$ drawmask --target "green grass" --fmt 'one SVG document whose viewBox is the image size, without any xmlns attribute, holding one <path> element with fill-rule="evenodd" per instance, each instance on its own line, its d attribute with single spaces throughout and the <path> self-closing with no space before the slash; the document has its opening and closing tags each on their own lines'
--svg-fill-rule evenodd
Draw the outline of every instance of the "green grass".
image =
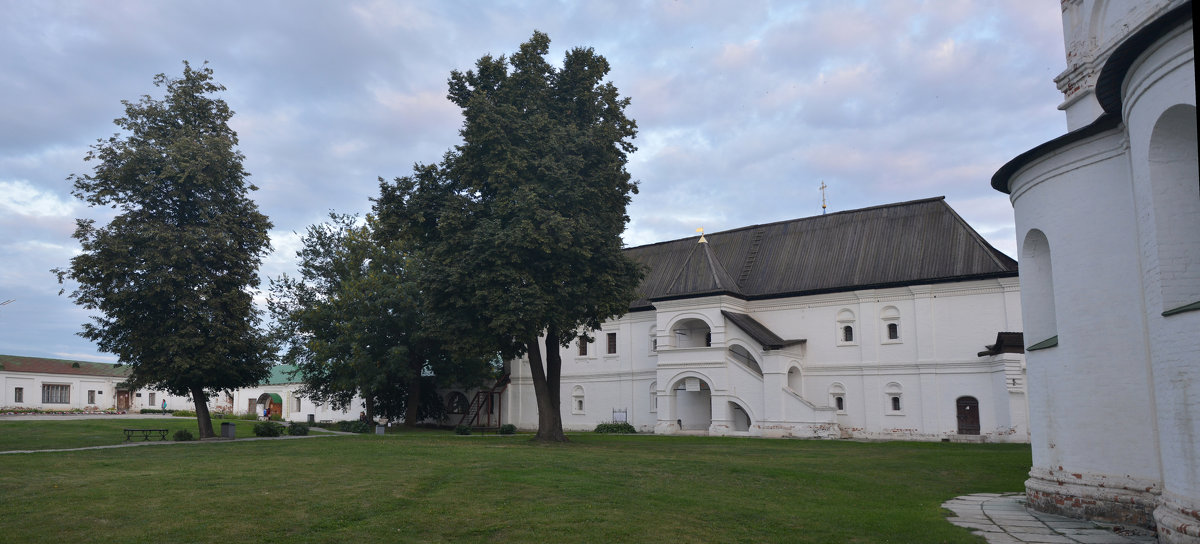
<svg viewBox="0 0 1200 544">
<path fill-rule="evenodd" d="M 90 419 L 55 421 L 0 421 L 0 451 L 57 449 L 112 445 L 126 443 L 122 429 L 128 428 L 151 429 L 168 429 L 167 438 L 169 442 L 176 430 L 185 429 L 198 437 L 198 427 L 195 418 L 179 418 L 139 419 Z M 231 422 L 237 424 L 236 437 L 253 437 L 253 426 L 256 421 L 226 420 L 213 419 L 214 433 L 220 434 L 220 423 Z M 139 435 L 134 441 L 143 441 Z"/>
<path fill-rule="evenodd" d="M 0 456 L 1 542 L 233 542 L 558 541 L 581 542 L 984 542 L 944 520 L 941 502 L 967 493 L 1020 491 L 1030 463 L 1029 446 L 926 443 L 877 443 L 689 437 L 572 435 L 569 445 L 539 445 L 522 436 L 456 436 L 442 431 L 276 441 L 233 441 Z M 0 422 L 0 439 L 6 444 L 17 422 Z M 77 422 L 31 422 L 50 427 Z"/>
</svg>

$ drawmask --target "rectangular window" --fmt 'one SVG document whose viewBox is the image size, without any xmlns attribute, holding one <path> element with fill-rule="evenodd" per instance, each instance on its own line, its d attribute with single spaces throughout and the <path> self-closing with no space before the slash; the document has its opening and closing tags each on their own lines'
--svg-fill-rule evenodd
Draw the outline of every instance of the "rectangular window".
<svg viewBox="0 0 1200 544">
<path fill-rule="evenodd" d="M 293 399 L 293 411 L 297 411 L 297 412 L 301 410 L 301 399 L 297 397 Z"/>
<path fill-rule="evenodd" d="M 69 404 L 70 400 L 70 385 L 62 384 L 44 384 L 42 388 L 42 404 Z"/>
<path fill-rule="evenodd" d="M 617 333 L 607 333 L 607 354 L 617 354 Z"/>
<path fill-rule="evenodd" d="M 16 387 L 14 390 L 14 403 L 23 403 L 23 387 Z"/>
<path fill-rule="evenodd" d="M 87 395 L 88 400 L 87 401 L 88 404 L 95 404 L 96 392 L 95 390 L 88 390 Z"/>
<path fill-rule="evenodd" d="M 156 393 L 151 392 L 150 394 L 149 392 L 148 403 L 151 405 L 156 405 Z"/>
<path fill-rule="evenodd" d="M 578 356 L 587 356 L 587 341 L 585 337 L 581 336 L 578 339 Z"/>
</svg>

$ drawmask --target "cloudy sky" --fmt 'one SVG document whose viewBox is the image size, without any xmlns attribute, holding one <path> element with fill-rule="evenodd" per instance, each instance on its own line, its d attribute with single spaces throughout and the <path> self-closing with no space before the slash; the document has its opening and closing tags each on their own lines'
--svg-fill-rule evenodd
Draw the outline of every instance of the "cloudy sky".
<svg viewBox="0 0 1200 544">
<path fill-rule="evenodd" d="M 482 54 L 510 54 L 537 29 L 550 34 L 555 64 L 569 47 L 588 46 L 608 58 L 613 68 L 609 78 L 632 103 L 627 112 L 640 126 L 628 169 L 641 186 L 630 208 L 625 243 L 636 245 L 755 224 L 821 214 L 820 183 L 826 184 L 830 212 L 941 195 L 994 246 L 1016 256 L 1011 205 L 988 185 L 991 174 L 1008 159 L 1066 131 L 1053 78 L 1065 68 L 1059 2 L 1043 0 L 758 2 L 620 1 L 394 2 L 377 1 L 75 2 L 0 0 L 0 227 L 0 301 L 14 300 L 0 308 L 0 354 L 116 361 L 76 334 L 88 314 L 62 295 L 50 268 L 66 266 L 79 244 L 71 237 L 76 217 L 108 219 L 107 209 L 92 209 L 70 196 L 69 174 L 91 172 L 84 158 L 90 144 L 117 131 L 111 120 L 124 115 L 120 101 L 162 93 L 151 82 L 156 73 L 179 76 L 183 61 L 209 61 L 232 109 L 246 168 L 260 190 L 251 195 L 273 222 L 273 251 L 261 271 L 269 278 L 294 269 L 298 233 L 330 212 L 367 212 L 378 179 L 407 175 L 415 162 L 436 162 L 457 140 L 462 117 L 445 98 L 449 70 L 468 70 Z"/>
</svg>

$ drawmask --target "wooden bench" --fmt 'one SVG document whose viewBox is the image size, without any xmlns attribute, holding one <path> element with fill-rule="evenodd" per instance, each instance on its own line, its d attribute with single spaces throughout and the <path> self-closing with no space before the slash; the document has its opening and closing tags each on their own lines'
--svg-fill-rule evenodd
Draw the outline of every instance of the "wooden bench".
<svg viewBox="0 0 1200 544">
<path fill-rule="evenodd" d="M 166 429 L 123 429 L 126 441 L 130 441 L 135 435 L 141 435 L 144 440 L 149 440 L 153 435 L 157 434 L 160 440 L 165 440 L 168 430 Z"/>
</svg>

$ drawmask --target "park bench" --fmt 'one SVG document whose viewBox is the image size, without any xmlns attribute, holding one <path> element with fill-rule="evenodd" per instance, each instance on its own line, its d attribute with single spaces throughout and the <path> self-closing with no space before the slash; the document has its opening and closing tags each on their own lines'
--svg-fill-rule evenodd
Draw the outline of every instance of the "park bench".
<svg viewBox="0 0 1200 544">
<path fill-rule="evenodd" d="M 168 430 L 166 429 L 123 429 L 126 441 L 130 441 L 132 437 L 140 434 L 144 440 L 149 440 L 153 435 L 157 434 L 160 440 L 165 440 Z"/>
</svg>

